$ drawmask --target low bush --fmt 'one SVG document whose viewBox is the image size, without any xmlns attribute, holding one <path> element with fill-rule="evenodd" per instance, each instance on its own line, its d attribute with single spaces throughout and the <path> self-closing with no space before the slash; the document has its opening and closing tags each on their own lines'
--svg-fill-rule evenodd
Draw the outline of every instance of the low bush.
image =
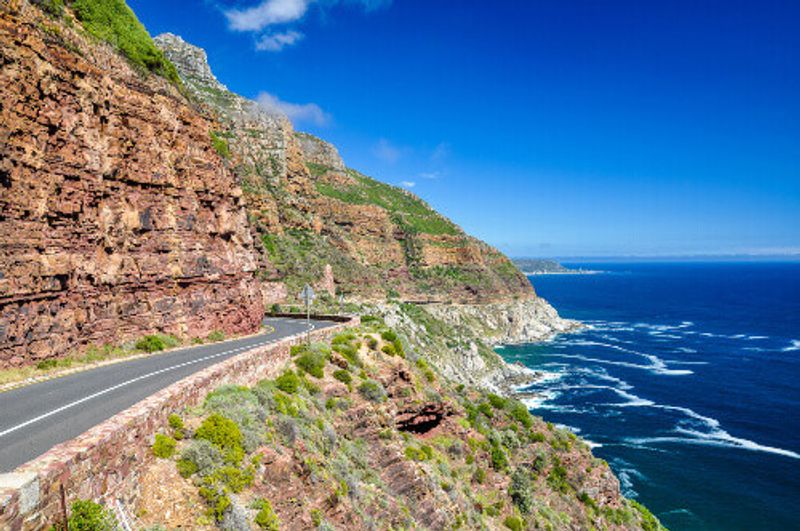
<svg viewBox="0 0 800 531">
<path fill-rule="evenodd" d="M 178 414 L 174 413 L 169 415 L 168 420 L 169 426 L 176 430 L 184 428 L 184 423 L 181 417 Z"/>
<path fill-rule="evenodd" d="M 386 344 L 381 347 L 381 352 L 390 356 L 395 356 L 396 354 L 396 350 L 392 344 Z"/>
<path fill-rule="evenodd" d="M 407 459 L 416 461 L 420 462 L 429 460 L 433 458 L 433 450 L 431 446 L 427 445 L 423 445 L 419 447 L 411 446 L 407 447 L 404 452 Z"/>
<path fill-rule="evenodd" d="M 341 369 L 338 370 L 334 371 L 333 375 L 335 379 L 343 383 L 349 385 L 352 381 L 352 376 L 348 371 Z"/>
<path fill-rule="evenodd" d="M 298 368 L 316 378 L 324 378 L 324 368 L 328 358 L 326 353 L 316 350 L 312 350 L 308 349 L 294 361 Z"/>
<path fill-rule="evenodd" d="M 381 402 L 385 400 L 387 395 L 385 390 L 379 382 L 371 379 L 368 379 L 361 383 L 358 389 L 361 394 L 367 399 L 374 402 Z"/>
<path fill-rule="evenodd" d="M 279 531 L 280 527 L 280 522 L 272 507 L 271 503 L 267 500 L 263 499 L 258 499 L 253 503 L 253 508 L 258 510 L 255 519 L 255 523 L 260 528 L 269 531 Z"/>
<path fill-rule="evenodd" d="M 212 144 L 216 152 L 224 159 L 230 159 L 231 154 L 228 142 L 222 135 L 214 131 L 210 131 L 210 136 Z"/>
<path fill-rule="evenodd" d="M 176 442 L 174 438 L 161 434 L 155 434 L 155 441 L 152 447 L 153 454 L 159 458 L 170 458 L 175 453 L 176 447 Z"/>
<path fill-rule="evenodd" d="M 508 466 L 508 459 L 505 453 L 498 443 L 493 443 L 489 450 L 492 466 L 495 470 L 504 471 Z"/>
<path fill-rule="evenodd" d="M 137 341 L 135 345 L 136 349 L 144 351 L 150 353 L 163 350 L 166 348 L 166 344 L 161 337 L 154 335 L 149 335 L 144 337 Z"/>
<path fill-rule="evenodd" d="M 117 524 L 111 512 L 101 505 L 91 500 L 76 500 L 71 505 L 70 515 L 68 519 L 68 529 L 76 531 L 112 531 L 117 529 Z"/>
<path fill-rule="evenodd" d="M 225 512 L 231 504 L 230 498 L 220 489 L 214 485 L 211 484 L 202 486 L 199 490 L 199 494 L 206 502 L 209 506 L 207 513 L 217 521 L 221 521 Z"/>
<path fill-rule="evenodd" d="M 200 476 L 205 476 L 210 474 L 224 464 L 224 459 L 221 451 L 215 446 L 207 440 L 200 439 L 192 441 L 181 453 L 181 457 L 177 464 L 179 473 L 184 477 L 188 477 L 197 472 Z"/>
<path fill-rule="evenodd" d="M 357 351 L 352 345 L 348 344 L 334 344 L 332 349 L 343 357 L 350 363 L 356 366 L 362 366 L 363 364 Z"/>
<path fill-rule="evenodd" d="M 509 412 L 512 417 L 523 426 L 526 428 L 531 428 L 533 424 L 533 419 L 526 405 L 519 401 L 515 400 L 509 402 Z"/>
<path fill-rule="evenodd" d="M 242 446 L 243 442 L 243 437 L 239 428 L 235 422 L 221 415 L 215 413 L 205 419 L 195 434 L 195 439 L 203 439 L 208 441 L 221 450 L 226 461 L 237 465 L 243 457 L 244 451 Z"/>
<path fill-rule="evenodd" d="M 232 466 L 224 466 L 213 473 L 212 480 L 220 482 L 227 486 L 233 493 L 238 493 L 252 484 L 255 476 L 255 472 L 252 465 L 243 470 Z"/>
<path fill-rule="evenodd" d="M 374 351 L 377 350 L 378 346 L 379 343 L 377 339 L 371 336 L 367 339 L 367 344 L 368 348 Z"/>
<path fill-rule="evenodd" d="M 285 393 L 292 394 L 296 393 L 301 383 L 300 379 L 294 371 L 288 370 L 275 380 L 276 387 Z"/>
<path fill-rule="evenodd" d="M 516 516 L 509 516 L 504 519 L 503 525 L 512 531 L 523 531 L 524 527 L 524 521 L 520 517 Z"/>
<path fill-rule="evenodd" d="M 385 341 L 390 342 L 390 343 L 395 341 L 398 339 L 397 335 L 394 331 L 390 330 L 386 330 L 381 333 L 381 338 Z"/>
<path fill-rule="evenodd" d="M 498 395 L 493 393 L 489 393 L 487 397 L 491 405 L 496 409 L 502 410 L 506 407 L 507 401 L 502 397 Z"/>
<path fill-rule="evenodd" d="M 206 338 L 207 341 L 213 342 L 217 342 L 222 341 L 226 339 L 225 333 L 219 330 L 215 330 L 210 333 Z"/>
<path fill-rule="evenodd" d="M 529 514 L 533 507 L 533 488 L 530 476 L 528 472 L 522 468 L 517 468 L 512 475 L 508 492 L 513 502 L 522 514 Z"/>
</svg>

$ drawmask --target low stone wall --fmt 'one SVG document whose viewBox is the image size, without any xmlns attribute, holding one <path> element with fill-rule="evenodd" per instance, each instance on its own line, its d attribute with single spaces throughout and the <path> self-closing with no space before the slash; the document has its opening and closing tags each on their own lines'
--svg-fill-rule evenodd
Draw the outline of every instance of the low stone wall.
<svg viewBox="0 0 800 531">
<path fill-rule="evenodd" d="M 60 512 L 60 485 L 64 485 L 68 500 L 78 498 L 132 503 L 138 495 L 139 472 L 154 459 L 151 449 L 154 433 L 167 424 L 167 417 L 177 410 L 199 403 L 211 391 L 223 384 L 252 385 L 263 379 L 276 376 L 279 369 L 290 357 L 290 347 L 303 341 L 307 335 L 302 333 L 242 353 L 194 374 L 164 389 L 91 429 L 75 439 L 57 445 L 38 458 L 23 465 L 10 474 L 0 474 L 0 530 L 41 529 L 56 521 Z M 330 327 L 313 331 L 311 335 L 313 341 L 325 341 L 345 328 L 359 325 L 358 316 Z"/>
</svg>

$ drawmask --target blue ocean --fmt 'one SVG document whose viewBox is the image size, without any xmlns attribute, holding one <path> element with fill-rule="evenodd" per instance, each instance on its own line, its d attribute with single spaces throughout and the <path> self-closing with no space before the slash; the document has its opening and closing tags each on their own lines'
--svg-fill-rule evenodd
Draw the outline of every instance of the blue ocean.
<svg viewBox="0 0 800 531">
<path fill-rule="evenodd" d="M 562 316 L 582 320 L 588 327 L 541 344 L 502 347 L 499 351 L 504 357 L 545 373 L 545 377 L 531 388 L 539 397 L 527 401 L 533 412 L 582 436 L 619 476 L 623 493 L 645 504 L 672 530 L 800 530 L 800 263 L 585 263 L 564 265 L 604 271 L 593 275 L 545 275 L 530 277 L 538 293 L 556 307 Z"/>
</svg>

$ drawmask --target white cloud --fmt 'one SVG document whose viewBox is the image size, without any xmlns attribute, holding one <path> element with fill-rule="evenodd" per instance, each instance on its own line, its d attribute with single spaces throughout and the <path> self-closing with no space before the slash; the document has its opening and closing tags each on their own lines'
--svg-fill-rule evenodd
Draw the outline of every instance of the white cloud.
<svg viewBox="0 0 800 531">
<path fill-rule="evenodd" d="M 264 32 L 272 26 L 297 23 L 306 15 L 310 7 L 314 4 L 318 5 L 321 10 L 340 4 L 354 5 L 359 6 L 366 12 L 370 12 L 387 7 L 392 4 L 392 0 L 260 0 L 259 4 L 244 8 L 237 8 L 223 9 L 223 14 L 227 18 L 229 27 L 234 31 L 260 33 Z M 303 34 L 292 29 L 276 33 L 264 33 L 256 40 L 256 49 L 263 51 L 278 51 L 287 46 L 294 44 L 303 38 Z"/>
<path fill-rule="evenodd" d="M 231 29 L 238 31 L 260 31 L 270 25 L 281 24 L 297 21 L 304 16 L 311 0 L 263 0 L 259 5 L 244 9 L 232 9 L 224 12 Z"/>
<path fill-rule="evenodd" d="M 303 39 L 304 35 L 302 33 L 292 30 L 283 32 L 263 35 L 256 41 L 256 49 L 260 51 L 280 51 L 286 46 L 290 46 L 298 42 Z"/>
<path fill-rule="evenodd" d="M 398 161 L 401 155 L 401 149 L 393 145 L 388 140 L 381 138 L 373 148 L 373 154 L 378 158 L 388 163 L 393 164 Z"/>
<path fill-rule="evenodd" d="M 266 111 L 273 114 L 279 114 L 287 116 L 294 124 L 302 122 L 307 123 L 311 123 L 318 126 L 324 126 L 328 124 L 331 119 L 330 115 L 321 109 L 317 104 L 313 103 L 300 104 L 287 102 L 281 100 L 277 97 L 267 92 L 261 92 L 256 99 L 257 103 Z"/>
<path fill-rule="evenodd" d="M 401 181 L 400 184 L 402 187 L 409 188 L 413 188 L 416 184 L 415 182 L 411 181 Z"/>
</svg>

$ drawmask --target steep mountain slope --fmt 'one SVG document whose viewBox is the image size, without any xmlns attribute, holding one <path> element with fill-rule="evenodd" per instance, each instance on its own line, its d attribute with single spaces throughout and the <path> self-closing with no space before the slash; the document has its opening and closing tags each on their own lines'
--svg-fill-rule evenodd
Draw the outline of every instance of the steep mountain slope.
<svg viewBox="0 0 800 531">
<path fill-rule="evenodd" d="M 84 19 L 76 20 L 72 12 L 51 1 L 49 15 L 22 0 L 0 3 L 0 221 L 0 367 L 18 365 L 65 354 L 90 343 L 122 342 L 159 330 L 186 336 L 204 335 L 216 328 L 231 333 L 257 330 L 264 309 L 254 274 L 257 264 L 245 209 L 232 172 L 214 148 L 209 132 L 218 126 L 196 112 L 169 80 L 147 73 L 131 54 L 127 60 L 96 37 L 87 21 L 96 21 L 103 32 L 114 28 L 95 11 L 109 3 L 76 2 Z M 119 11 L 128 38 L 139 37 L 137 49 L 158 72 L 166 63 L 124 2 L 116 2 L 128 11 Z"/>
<path fill-rule="evenodd" d="M 192 96 L 219 118 L 224 127 L 217 135 L 230 151 L 230 164 L 240 180 L 248 210 L 261 241 L 265 258 L 262 278 L 286 285 L 290 294 L 307 281 L 333 291 L 333 286 L 355 298 L 382 300 L 388 295 L 402 299 L 430 302 L 478 302 L 532 299 L 535 295 L 528 281 L 504 255 L 470 236 L 411 193 L 373 179 L 345 166 L 335 147 L 311 135 L 295 132 L 287 118 L 265 112 L 255 103 L 232 93 L 213 76 L 203 51 L 168 33 L 154 40 L 174 64 Z"/>
</svg>

